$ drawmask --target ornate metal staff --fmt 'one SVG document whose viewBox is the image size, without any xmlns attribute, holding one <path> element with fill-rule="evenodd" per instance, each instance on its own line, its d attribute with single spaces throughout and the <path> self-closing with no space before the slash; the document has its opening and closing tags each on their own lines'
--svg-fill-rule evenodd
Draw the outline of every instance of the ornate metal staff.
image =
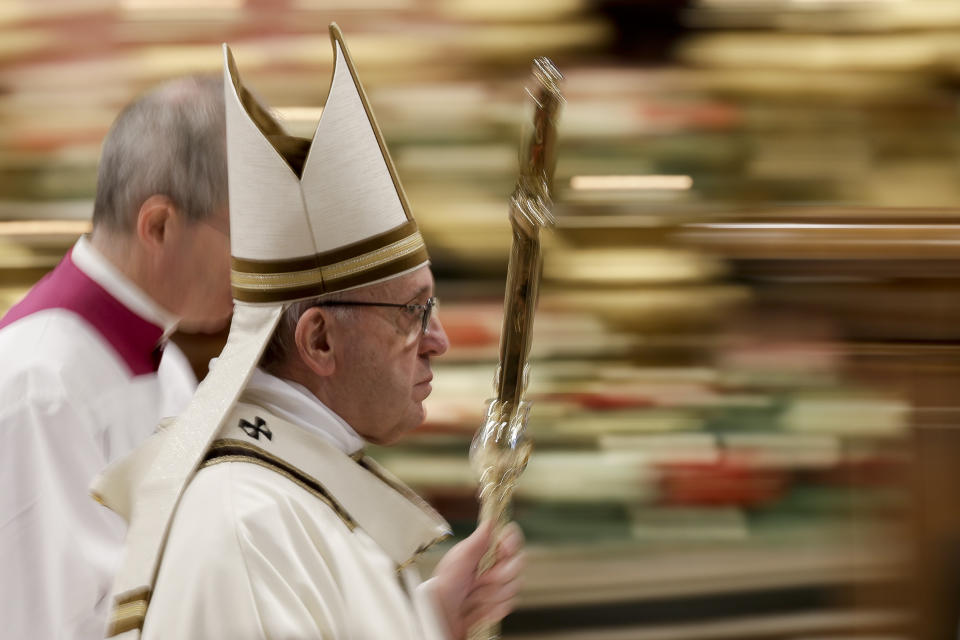
<svg viewBox="0 0 960 640">
<path fill-rule="evenodd" d="M 496 397 L 489 401 L 485 422 L 475 435 L 470 450 L 471 465 L 479 478 L 480 521 L 493 520 L 496 524 L 494 541 L 481 563 L 481 572 L 493 564 L 500 531 L 510 518 L 510 502 L 516 482 L 526 466 L 532 446 L 525 434 L 530 405 L 524 398 L 529 372 L 528 358 L 541 271 L 540 229 L 553 226 L 551 191 L 555 163 L 556 121 L 564 99 L 558 86 L 562 76 L 548 58 L 534 59 L 532 80 L 527 89 L 534 107 L 533 122 L 521 147 L 520 175 L 511 200 L 510 214 L 513 236 L 508 268 L 503 327 L 500 345 L 500 361 L 495 378 Z M 469 632 L 469 640 L 496 640 L 499 636 L 499 625 L 480 625 Z"/>
</svg>

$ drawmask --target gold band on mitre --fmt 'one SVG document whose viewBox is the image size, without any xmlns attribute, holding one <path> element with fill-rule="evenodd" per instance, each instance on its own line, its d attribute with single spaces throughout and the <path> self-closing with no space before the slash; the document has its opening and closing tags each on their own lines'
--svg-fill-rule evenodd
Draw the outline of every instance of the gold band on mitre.
<svg viewBox="0 0 960 640">
<path fill-rule="evenodd" d="M 427 263 L 429 259 L 426 248 L 415 221 L 409 220 L 395 229 L 354 244 L 321 254 L 285 260 L 251 260 L 232 257 L 231 281 L 233 297 L 239 301 L 257 303 L 283 302 L 340 291 L 376 282 Z"/>
<path fill-rule="evenodd" d="M 150 595 L 150 589 L 145 587 L 117 596 L 115 600 L 115 606 L 111 613 L 106 637 L 110 638 L 134 629 L 142 629 L 148 606 Z"/>
</svg>

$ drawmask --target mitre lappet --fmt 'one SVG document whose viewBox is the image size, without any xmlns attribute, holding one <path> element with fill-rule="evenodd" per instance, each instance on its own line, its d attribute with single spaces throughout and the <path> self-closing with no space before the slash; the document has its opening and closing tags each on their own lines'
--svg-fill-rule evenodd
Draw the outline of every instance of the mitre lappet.
<svg viewBox="0 0 960 640">
<path fill-rule="evenodd" d="M 334 69 L 328 97 L 312 140 L 290 138 L 274 118 L 256 103 L 242 83 L 229 47 L 223 47 L 232 255 L 231 284 L 236 306 L 226 346 L 184 413 L 131 456 L 110 467 L 93 483 L 93 496 L 129 520 L 127 551 L 114 585 L 115 605 L 111 633 L 136 638 L 143 623 L 171 519 L 179 500 L 214 437 L 235 406 L 287 306 L 294 301 L 342 291 L 398 277 L 428 263 L 426 249 L 339 28 L 334 23 L 330 27 L 334 56 Z"/>
</svg>

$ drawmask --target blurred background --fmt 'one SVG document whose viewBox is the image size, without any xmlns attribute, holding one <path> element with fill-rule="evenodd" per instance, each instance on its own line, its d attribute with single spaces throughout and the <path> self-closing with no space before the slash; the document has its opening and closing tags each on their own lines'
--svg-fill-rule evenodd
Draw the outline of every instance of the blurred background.
<svg viewBox="0 0 960 640">
<path fill-rule="evenodd" d="M 504 623 L 505 639 L 927 639 L 956 637 L 960 607 L 960 400 L 960 3 L 950 0 L 1 0 L 0 5 L 0 313 L 15 302 L 89 226 L 100 141 L 123 104 L 153 84 L 181 73 L 220 71 L 220 42 L 230 43 L 247 84 L 276 109 L 292 131 L 311 136 L 328 89 L 332 53 L 325 25 L 335 19 L 344 31 L 434 260 L 451 351 L 437 365 L 427 424 L 403 445 L 374 454 L 436 505 L 464 536 L 476 517 L 475 486 L 465 455 L 492 391 L 510 235 L 506 204 L 517 174 L 517 151 L 527 111 L 524 90 L 533 56 L 549 55 L 566 76 L 556 187 L 557 229 L 546 238 L 544 280 L 533 345 L 530 431 L 537 447 L 519 488 L 515 512 L 528 537 L 530 564 L 520 609 Z M 200 375 L 225 337 L 178 335 Z"/>
</svg>

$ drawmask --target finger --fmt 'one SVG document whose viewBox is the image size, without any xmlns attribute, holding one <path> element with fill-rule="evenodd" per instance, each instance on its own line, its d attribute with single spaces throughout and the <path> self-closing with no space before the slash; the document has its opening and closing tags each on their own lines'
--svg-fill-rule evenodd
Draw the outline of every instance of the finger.
<svg viewBox="0 0 960 640">
<path fill-rule="evenodd" d="M 526 565 L 526 559 L 525 554 L 521 553 L 505 561 L 500 561 L 477 578 L 476 587 L 489 585 L 504 584 L 511 582 L 521 577 L 524 572 Z"/>
<path fill-rule="evenodd" d="M 502 603 L 492 607 L 475 609 L 467 613 L 464 618 L 468 629 L 480 624 L 490 624 L 499 622 L 513 611 L 514 607 L 513 602 L 509 603 Z"/>
<path fill-rule="evenodd" d="M 474 532 L 460 543 L 459 542 L 460 550 L 466 562 L 472 567 L 476 567 L 482 557 L 489 547 L 492 542 L 494 523 L 493 521 L 487 520 L 478 525 Z"/>
<path fill-rule="evenodd" d="M 496 523 L 492 520 L 488 519 L 480 522 L 473 532 L 465 540 L 470 540 L 477 544 L 482 542 L 484 547 L 488 547 L 494 534 Z"/>
<path fill-rule="evenodd" d="M 501 604 L 515 601 L 519 595 L 522 584 L 522 580 L 518 579 L 507 583 L 491 585 L 485 585 L 477 587 L 471 591 L 469 595 L 464 599 L 464 609 L 469 610 L 473 608 L 487 608 Z"/>
<path fill-rule="evenodd" d="M 511 522 L 503 527 L 498 538 L 498 557 L 506 557 L 514 555 L 520 551 L 524 545 L 524 537 L 522 531 L 516 522 Z"/>
</svg>

